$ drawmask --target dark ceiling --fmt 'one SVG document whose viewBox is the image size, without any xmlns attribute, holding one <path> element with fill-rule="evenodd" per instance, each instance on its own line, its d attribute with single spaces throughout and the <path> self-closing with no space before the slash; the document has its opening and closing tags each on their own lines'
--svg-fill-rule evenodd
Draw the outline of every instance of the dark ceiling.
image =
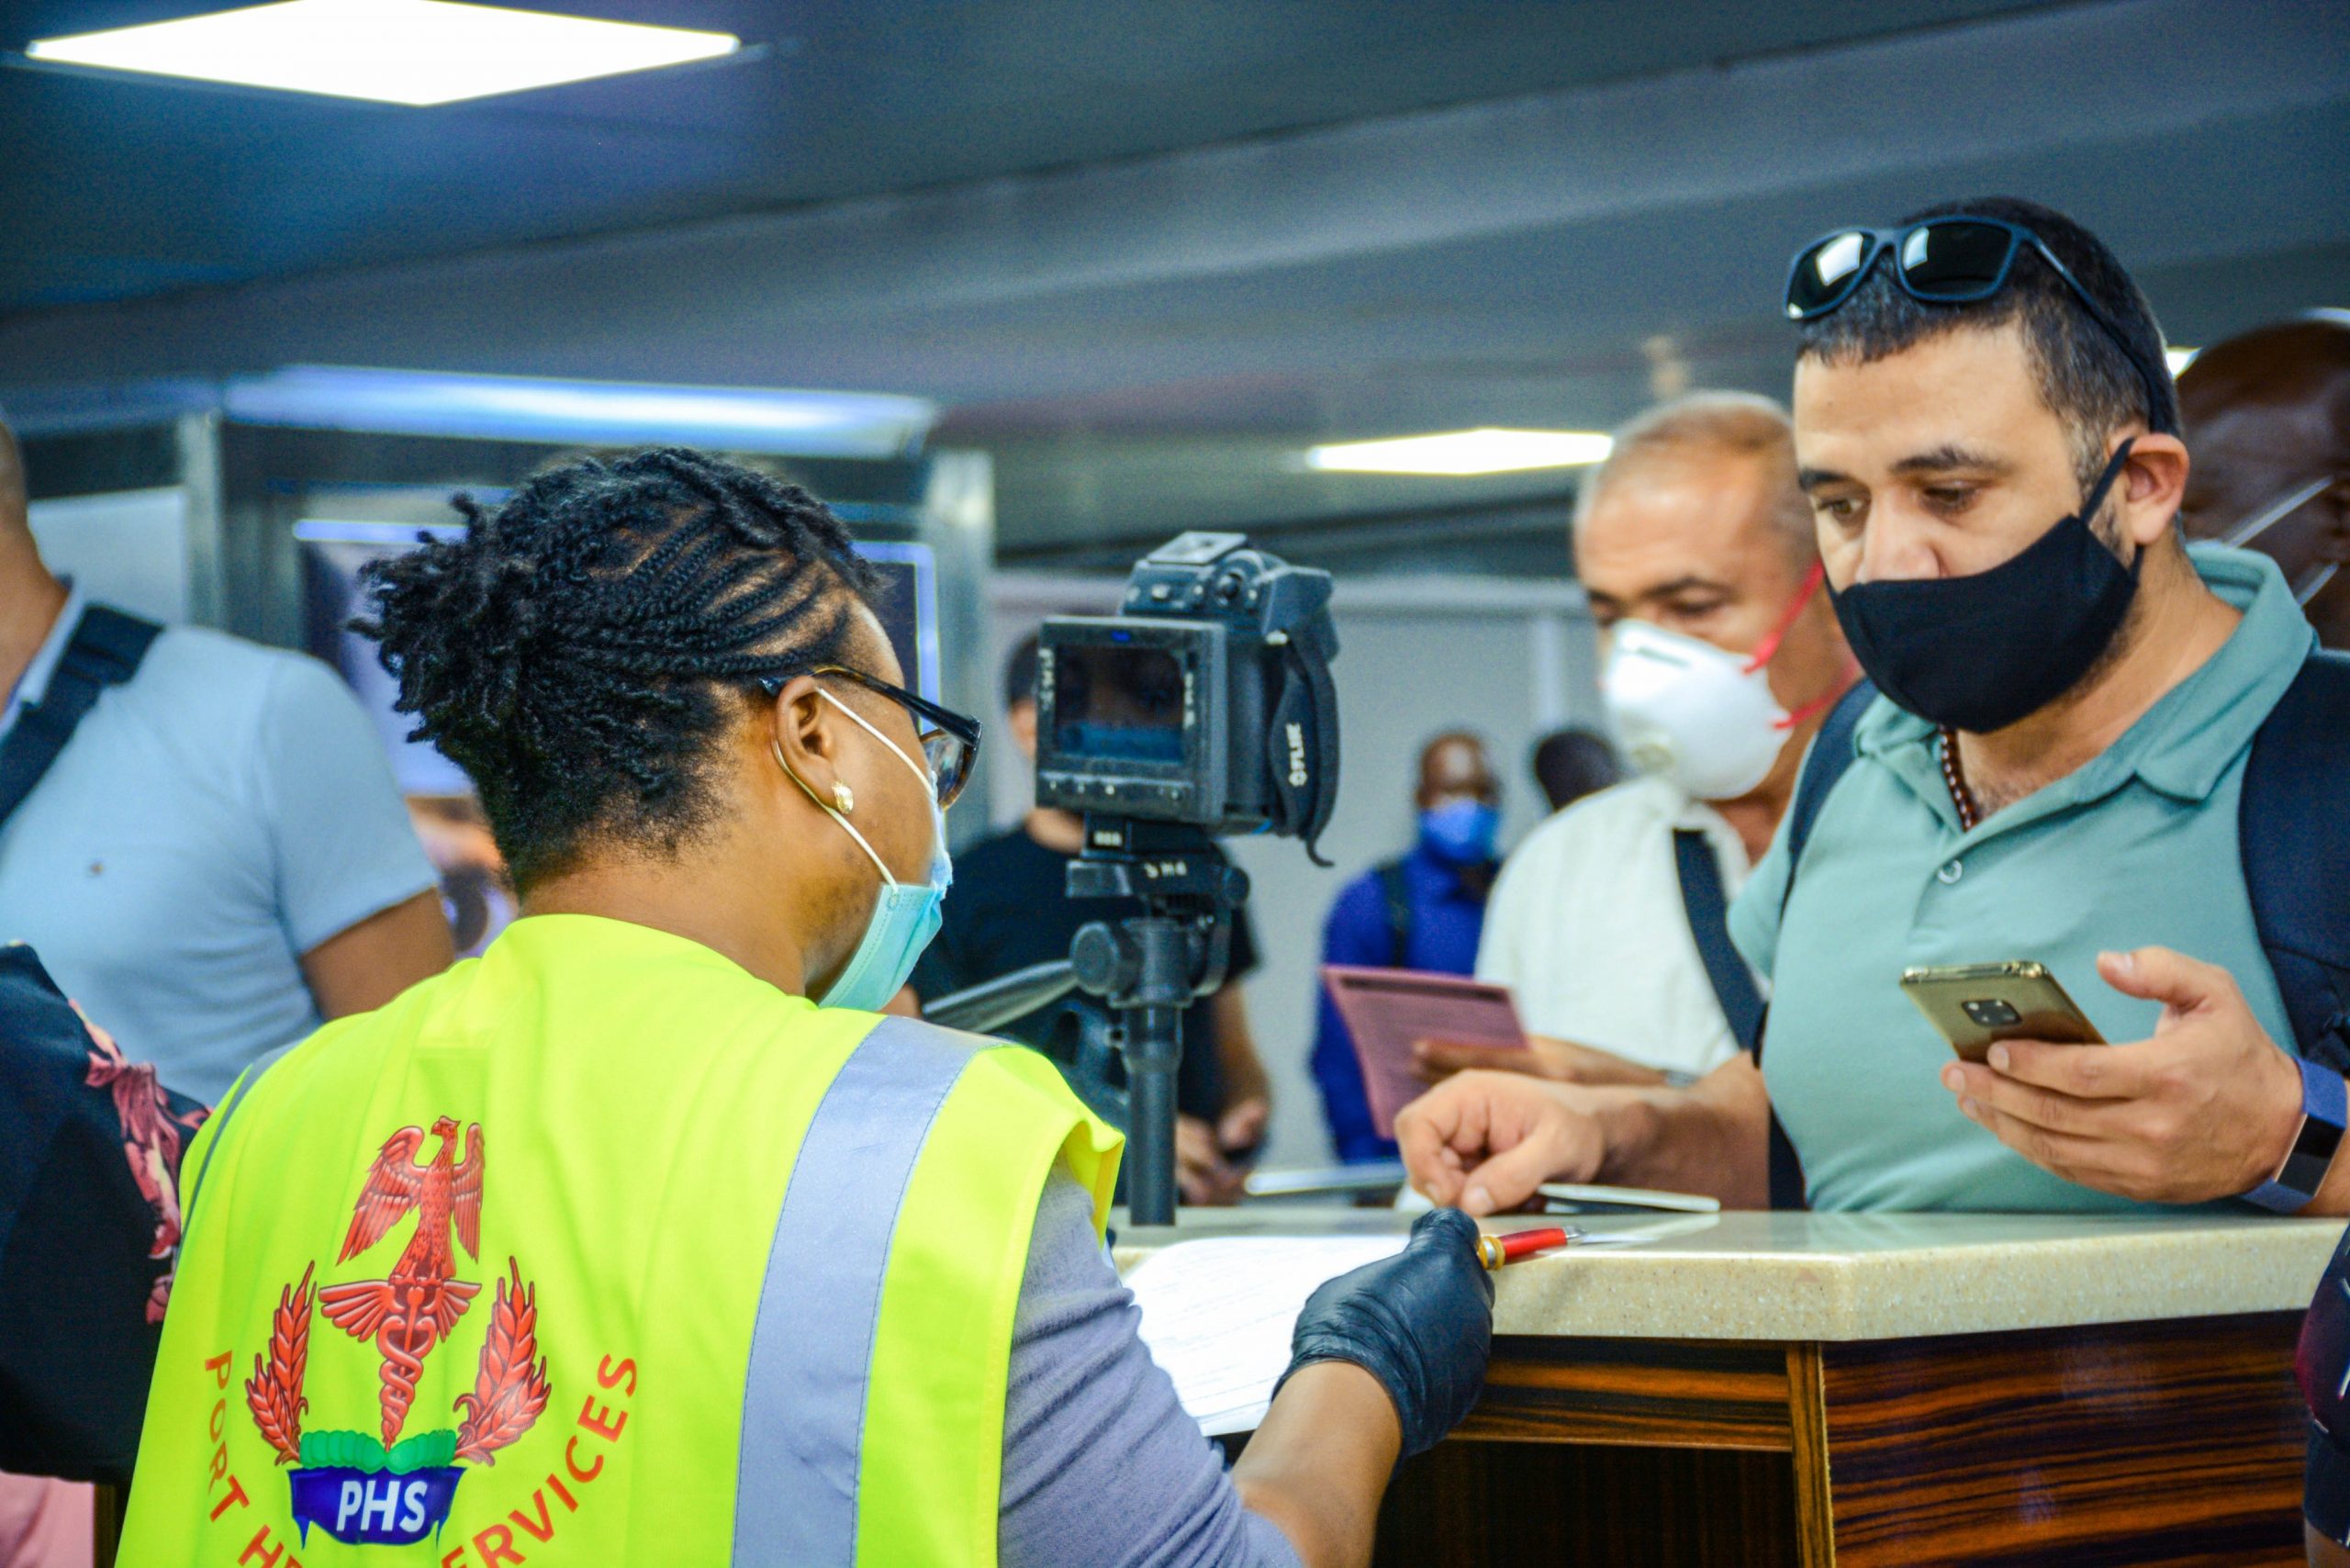
<svg viewBox="0 0 2350 1568">
<path fill-rule="evenodd" d="M 733 32 L 752 49 L 738 61 L 423 110 L 46 68 L 21 60 L 29 39 L 222 9 L 185 0 L 37 0 L 4 7 L 0 42 L 16 68 L 0 73 L 0 145 L 38 153 L 0 162 L 0 311 L 166 291 L 959 183 L 1748 57 L 2020 8 L 2015 0 L 1882 0 L 1871 5 L 1701 5 L 1631 0 L 1018 0 L 1002 3 L 688 0 L 567 0 L 541 8 Z"/>
<path fill-rule="evenodd" d="M 1785 393 L 1786 346 L 1774 296 L 1792 246 L 1834 222 L 1886 219 L 1933 196 L 2009 190 L 2063 207 L 2104 234 L 2143 282 L 2175 342 L 2202 343 L 2299 308 L 2350 304 L 2350 5 L 2339 0 L 2089 0 L 2024 6 L 1969 0 L 1021 0 L 1004 4 L 565 0 L 563 9 L 734 30 L 755 47 L 745 61 L 420 111 L 17 68 L 1 71 L 0 397 L 19 410 L 141 380 L 320 364 L 922 394 L 944 408 L 937 441 L 994 454 L 1001 541 L 1016 560 L 1113 559 L 1133 541 L 1192 525 L 1288 529 L 1303 547 L 1555 570 L 1568 474 L 1460 481 L 1315 474 L 1302 461 L 1307 443 L 1487 423 L 1605 429 L 1661 392 L 1694 383 Z M 209 8 L 151 1 L 35 3 L 0 7 L 0 43 Z"/>
</svg>

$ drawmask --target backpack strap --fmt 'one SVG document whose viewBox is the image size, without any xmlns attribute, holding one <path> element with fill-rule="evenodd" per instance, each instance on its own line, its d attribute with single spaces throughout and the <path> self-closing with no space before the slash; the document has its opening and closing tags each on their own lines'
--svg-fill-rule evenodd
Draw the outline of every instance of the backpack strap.
<svg viewBox="0 0 2350 1568">
<path fill-rule="evenodd" d="M 1784 885 L 1781 909 L 1784 913 L 1807 843 L 1830 793 L 1856 757 L 1853 740 L 1860 720 L 1878 692 L 1872 683 L 1864 679 L 1855 683 L 1832 707 L 1805 759 L 1787 817 L 1787 877 Z"/>
<path fill-rule="evenodd" d="M 1832 707 L 1804 761 L 1786 822 L 1786 876 L 1783 887 L 1781 914 L 1785 913 L 1809 835 L 1835 786 L 1855 759 L 1854 735 L 1861 719 L 1878 692 L 1866 679 L 1856 682 Z M 1807 1207 L 1807 1184 L 1796 1152 L 1774 1107 L 1767 1130 L 1770 1204 L 1773 1208 L 1798 1210 Z M 1759 1068 L 1767 1032 L 1767 1007 L 1758 1025 L 1751 1054 Z"/>
<path fill-rule="evenodd" d="M 2299 675 L 2255 733 L 2241 791 L 2239 837 L 2244 874 L 2258 934 L 2303 1058 L 2342 1072 L 2350 1070 L 2350 655 L 2313 649 Z"/>
<path fill-rule="evenodd" d="M 1714 852 L 1705 832 L 1693 828 L 1676 828 L 1673 834 L 1677 873 L 1688 925 L 1716 998 L 1740 1049 L 1751 1056 L 1757 1048 L 1765 1008 L 1751 970 L 1734 947 L 1727 925 L 1727 901 Z"/>
<path fill-rule="evenodd" d="M 1413 926 L 1412 906 L 1403 860 L 1383 861 L 1373 871 L 1381 891 L 1391 941 L 1391 967 L 1401 969 L 1406 966 L 1408 941 Z"/>
<path fill-rule="evenodd" d="M 106 686 L 127 683 L 133 676 L 162 627 L 151 622 L 95 604 L 86 606 L 51 676 L 39 703 L 23 711 L 0 742 L 0 822 L 4 822 L 38 785 Z"/>
</svg>

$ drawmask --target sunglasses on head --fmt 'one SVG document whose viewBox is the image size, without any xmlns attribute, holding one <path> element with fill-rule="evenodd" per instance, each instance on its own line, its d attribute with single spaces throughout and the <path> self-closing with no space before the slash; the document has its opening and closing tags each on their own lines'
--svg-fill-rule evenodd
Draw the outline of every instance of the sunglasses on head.
<svg viewBox="0 0 2350 1568">
<path fill-rule="evenodd" d="M 1784 307 L 1790 320 L 1811 320 L 1833 312 L 1851 297 L 1879 261 L 1889 253 L 1894 259 L 1896 283 L 1909 297 L 1930 304 L 1965 304 L 1990 298 L 2008 285 L 2018 255 L 2028 244 L 2070 290 L 2131 363 L 2145 386 L 2149 420 L 2165 405 L 2156 375 L 2114 320 L 2039 236 L 2022 226 L 1986 218 L 1954 216 L 1930 218 L 1897 229 L 1845 228 L 1822 236 L 1798 252 L 1790 269 Z"/>
<path fill-rule="evenodd" d="M 819 665 L 756 678 L 756 684 L 771 699 L 778 696 L 790 679 L 800 674 L 848 680 L 903 706 L 912 719 L 940 808 L 951 806 L 968 783 L 979 751 L 981 727 L 979 722 L 934 703 L 913 692 L 853 668 L 835 665 Z"/>
</svg>

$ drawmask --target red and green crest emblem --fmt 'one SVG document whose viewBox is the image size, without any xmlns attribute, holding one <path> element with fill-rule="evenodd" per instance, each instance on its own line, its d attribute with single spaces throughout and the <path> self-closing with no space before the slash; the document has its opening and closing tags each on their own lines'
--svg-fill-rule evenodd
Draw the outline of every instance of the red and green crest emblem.
<svg viewBox="0 0 2350 1568">
<path fill-rule="evenodd" d="M 427 1357 L 446 1341 L 481 1290 L 480 1282 L 459 1280 L 457 1248 L 477 1261 L 483 1186 L 483 1138 L 478 1124 L 467 1127 L 464 1159 L 457 1161 L 458 1123 L 443 1115 L 429 1129 L 440 1145 L 428 1163 L 415 1162 L 428 1135 L 424 1127 L 405 1126 L 387 1138 L 367 1174 L 337 1262 L 349 1263 L 381 1242 L 402 1218 L 416 1216 L 412 1237 L 385 1277 L 317 1285 L 314 1267 L 280 1293 L 266 1355 L 256 1355 L 245 1397 L 260 1433 L 291 1472 L 293 1515 L 305 1538 L 312 1523 L 344 1543 L 407 1544 L 436 1532 L 446 1520 L 464 1463 L 493 1464 L 493 1454 L 528 1431 L 551 1396 L 546 1362 L 538 1357 L 535 1291 L 509 1255 L 506 1276 L 498 1281 L 473 1388 L 453 1403 L 459 1425 L 401 1436 Z M 372 1346 L 377 1354 L 379 1438 L 354 1428 L 304 1432 L 304 1389 L 313 1312 L 351 1339 Z"/>
</svg>

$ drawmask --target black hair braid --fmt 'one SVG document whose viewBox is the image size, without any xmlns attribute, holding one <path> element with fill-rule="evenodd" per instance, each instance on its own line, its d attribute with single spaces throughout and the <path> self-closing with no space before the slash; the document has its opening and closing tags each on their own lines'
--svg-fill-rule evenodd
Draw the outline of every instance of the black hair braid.
<svg viewBox="0 0 2350 1568">
<path fill-rule="evenodd" d="M 710 745 L 736 712 L 726 693 L 757 675 L 841 659 L 856 604 L 871 604 L 878 580 L 838 518 L 805 489 L 690 450 L 660 448 L 609 463 L 588 458 L 538 474 L 493 510 L 457 496 L 467 532 L 367 566 L 364 578 L 377 613 L 353 626 L 380 641 L 380 658 L 399 683 L 398 711 L 419 716 L 411 738 L 430 739 L 473 778 L 498 843 L 519 887 L 567 867 L 592 838 L 670 853 L 702 824 L 712 806 L 704 763 Z"/>
</svg>

